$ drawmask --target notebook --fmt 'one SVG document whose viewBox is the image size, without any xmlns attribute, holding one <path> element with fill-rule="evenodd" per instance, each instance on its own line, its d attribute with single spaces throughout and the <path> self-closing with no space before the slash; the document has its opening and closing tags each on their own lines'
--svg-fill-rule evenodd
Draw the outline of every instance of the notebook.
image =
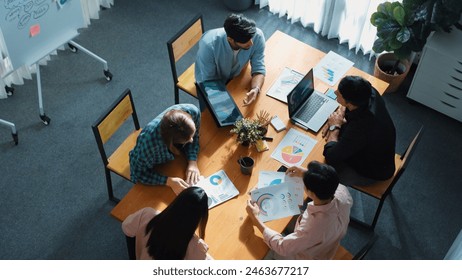
<svg viewBox="0 0 462 280">
<path fill-rule="evenodd" d="M 226 88 L 226 85 L 220 80 L 209 80 L 198 84 L 199 88 L 199 93 L 198 91 L 199 98 L 203 100 L 208 108 L 209 108 L 216 123 L 220 127 L 228 126 L 232 126 L 235 122 L 243 117 L 237 105 L 234 100 L 230 95 Z"/>
<path fill-rule="evenodd" d="M 336 110 L 339 104 L 334 100 L 321 93 L 314 90 L 314 86 L 313 69 L 311 69 L 295 87 L 289 94 L 287 97 L 289 116 L 293 123 L 307 130 L 311 130 L 317 133 L 327 120 L 330 114 Z"/>
</svg>

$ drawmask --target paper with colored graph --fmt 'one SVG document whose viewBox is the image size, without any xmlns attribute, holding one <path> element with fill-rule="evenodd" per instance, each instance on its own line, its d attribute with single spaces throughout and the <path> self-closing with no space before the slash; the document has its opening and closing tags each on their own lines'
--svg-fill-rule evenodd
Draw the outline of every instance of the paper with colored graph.
<svg viewBox="0 0 462 280">
<path fill-rule="evenodd" d="M 207 194 L 208 198 L 208 205 L 210 209 L 238 195 L 239 193 L 235 186 L 223 170 L 221 170 L 205 178 L 201 178 L 201 180 L 195 185 L 204 189 Z"/>
<path fill-rule="evenodd" d="M 261 171 L 260 170 L 258 179 L 257 188 L 262 188 L 274 185 L 278 185 L 284 183 L 289 183 L 297 185 L 303 185 L 303 181 L 301 177 L 295 177 L 286 175 L 285 172 L 271 171 Z"/>
<path fill-rule="evenodd" d="M 316 140 L 303 133 L 291 128 L 281 141 L 273 152 L 271 157 L 277 160 L 283 164 L 288 167 L 293 166 L 301 166 L 317 142 Z"/>
<path fill-rule="evenodd" d="M 285 182 L 280 184 L 267 186 L 263 188 L 258 188 L 251 191 L 251 198 L 260 208 L 259 218 L 264 222 L 300 214 L 300 210 L 299 205 L 303 205 L 303 192 L 304 184 L 294 184 L 291 182 Z"/>
<path fill-rule="evenodd" d="M 271 87 L 267 92 L 266 95 L 270 96 L 283 102 L 287 104 L 287 96 L 299 82 L 303 79 L 304 75 L 298 72 L 287 67 L 285 67 Z"/>
<path fill-rule="evenodd" d="M 329 85 L 334 86 L 345 74 L 354 64 L 353 62 L 332 51 L 329 51 L 314 68 L 314 76 Z"/>
</svg>

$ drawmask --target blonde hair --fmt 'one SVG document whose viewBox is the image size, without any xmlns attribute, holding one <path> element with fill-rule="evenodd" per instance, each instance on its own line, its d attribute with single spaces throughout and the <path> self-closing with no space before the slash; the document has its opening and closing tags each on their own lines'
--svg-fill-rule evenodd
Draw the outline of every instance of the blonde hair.
<svg viewBox="0 0 462 280">
<path fill-rule="evenodd" d="M 188 141 L 194 134 L 196 129 L 195 124 L 190 114 L 181 110 L 174 109 L 167 112 L 162 118 L 160 124 L 161 132 L 161 136 L 164 141 L 171 151 L 175 154 L 179 154 L 178 149 L 173 145 L 176 143 L 184 143 Z"/>
</svg>

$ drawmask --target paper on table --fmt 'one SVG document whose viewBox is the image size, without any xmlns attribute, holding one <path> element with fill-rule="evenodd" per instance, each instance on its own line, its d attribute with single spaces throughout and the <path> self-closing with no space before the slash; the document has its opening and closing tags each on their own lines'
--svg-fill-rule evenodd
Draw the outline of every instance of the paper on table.
<svg viewBox="0 0 462 280">
<path fill-rule="evenodd" d="M 304 161 L 307 157 L 317 142 L 316 140 L 303 133 L 291 128 L 281 141 L 273 152 L 271 157 L 277 160 L 283 164 L 287 166 L 300 166 Z"/>
<path fill-rule="evenodd" d="M 319 63 L 315 66 L 314 71 L 314 76 L 331 86 L 335 85 L 345 74 L 353 65 L 354 63 L 351 61 L 332 51 L 329 51 L 329 53 L 323 57 Z"/>
<path fill-rule="evenodd" d="M 298 177 L 294 177 L 286 175 L 285 172 L 269 171 L 260 171 L 259 174 L 257 187 L 262 188 L 283 183 L 289 183 L 297 185 L 303 185 L 304 184 L 302 178 Z"/>
<path fill-rule="evenodd" d="M 207 194 L 208 198 L 208 204 L 210 209 L 238 195 L 239 192 L 223 170 L 219 170 L 219 171 L 211 175 L 206 178 L 202 178 L 196 185 L 204 189 Z"/>
<path fill-rule="evenodd" d="M 262 188 L 255 189 L 251 191 L 251 198 L 260 208 L 259 218 L 264 222 L 295 215 L 300 214 L 300 210 L 299 205 L 303 205 L 303 190 L 304 186 L 299 184 L 294 184 L 290 182 L 286 182 L 276 185 L 272 185 Z"/>
<path fill-rule="evenodd" d="M 267 92 L 266 95 L 270 96 L 283 102 L 287 104 L 287 96 L 292 90 L 300 81 L 304 76 L 304 75 L 298 72 L 287 67 L 285 67 L 271 87 Z"/>
</svg>

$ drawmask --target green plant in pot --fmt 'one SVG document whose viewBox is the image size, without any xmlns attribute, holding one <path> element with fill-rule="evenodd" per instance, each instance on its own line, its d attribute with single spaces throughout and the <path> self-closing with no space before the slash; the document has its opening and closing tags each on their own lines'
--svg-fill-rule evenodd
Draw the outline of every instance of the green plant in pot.
<svg viewBox="0 0 462 280">
<path fill-rule="evenodd" d="M 271 117 L 269 113 L 265 110 L 261 110 L 257 115 L 256 119 L 245 118 L 238 120 L 234 123 L 234 127 L 230 131 L 230 132 L 237 135 L 236 141 L 241 144 L 245 146 L 251 145 L 255 144 L 258 140 L 261 140 L 263 136 L 267 133 L 267 127 L 270 121 Z"/>
<path fill-rule="evenodd" d="M 459 22 L 462 10 L 462 0 L 403 0 L 402 3 L 398 2 L 385 2 L 378 5 L 377 10 L 371 16 L 371 24 L 377 27 L 377 38 L 374 43 L 373 48 L 374 52 L 378 53 L 387 52 L 379 56 L 376 61 L 376 68 L 374 74 L 381 79 L 387 81 L 390 85 L 387 91 L 395 91 L 403 81 L 409 70 L 411 64 L 410 59 L 412 53 L 421 51 L 426 43 L 428 36 L 434 31 L 444 31 L 449 32 L 453 26 L 461 28 Z"/>
</svg>

